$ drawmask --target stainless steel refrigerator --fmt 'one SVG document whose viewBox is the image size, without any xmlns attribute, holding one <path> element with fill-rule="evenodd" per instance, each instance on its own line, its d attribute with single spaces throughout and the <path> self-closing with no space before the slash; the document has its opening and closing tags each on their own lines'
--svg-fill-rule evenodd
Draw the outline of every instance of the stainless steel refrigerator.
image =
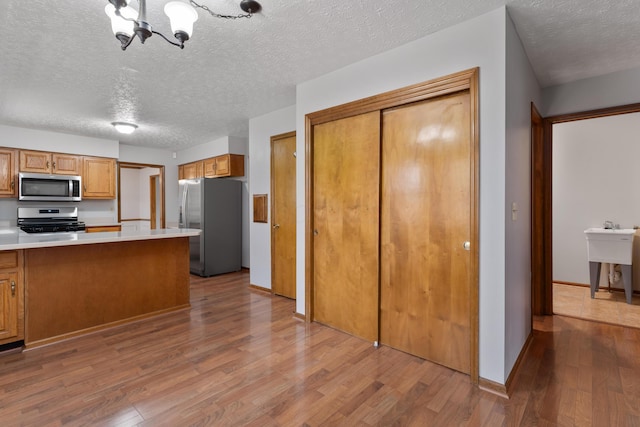
<svg viewBox="0 0 640 427">
<path fill-rule="evenodd" d="M 190 180 L 179 180 L 179 195 L 180 199 L 179 214 L 179 228 L 193 228 L 202 230 L 200 236 L 190 237 L 190 269 L 191 273 L 206 277 L 240 270 L 242 259 L 242 182 L 223 178 L 202 178 Z"/>
</svg>

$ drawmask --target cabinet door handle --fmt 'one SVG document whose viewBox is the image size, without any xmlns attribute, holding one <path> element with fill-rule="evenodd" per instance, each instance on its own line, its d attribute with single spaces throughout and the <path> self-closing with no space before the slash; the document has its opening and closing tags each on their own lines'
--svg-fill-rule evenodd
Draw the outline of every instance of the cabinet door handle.
<svg viewBox="0 0 640 427">
<path fill-rule="evenodd" d="M 11 292 L 12 296 L 15 296 L 16 286 L 16 285 L 15 281 L 11 281 Z"/>
<path fill-rule="evenodd" d="M 87 189 L 86 184 L 84 184 L 83 187 L 83 191 L 87 192 L 86 191 L 86 187 Z"/>
<path fill-rule="evenodd" d="M 48 170 L 50 166 L 50 162 L 48 160 L 46 163 L 46 167 Z"/>
<path fill-rule="evenodd" d="M 53 162 L 52 165 L 53 169 L 57 168 L 56 167 L 56 162 Z"/>
<path fill-rule="evenodd" d="M 275 229 L 279 229 L 280 227 L 280 225 L 278 224 L 274 224 L 273 227 Z"/>
<path fill-rule="evenodd" d="M 15 182 L 13 179 L 11 182 L 11 190 L 14 190 L 15 186 Z"/>
</svg>

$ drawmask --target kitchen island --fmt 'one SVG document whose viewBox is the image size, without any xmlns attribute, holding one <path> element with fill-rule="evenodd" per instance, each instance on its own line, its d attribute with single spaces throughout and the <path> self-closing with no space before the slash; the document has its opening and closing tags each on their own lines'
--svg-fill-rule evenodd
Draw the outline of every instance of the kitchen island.
<svg viewBox="0 0 640 427">
<path fill-rule="evenodd" d="M 0 257 L 15 261 L 18 285 L 24 285 L 24 343 L 26 348 L 38 346 L 146 317 L 189 307 L 189 237 L 198 235 L 200 230 L 184 229 L 173 229 L 86 233 L 74 232 L 39 234 L 28 234 L 16 229 L 2 229 L 0 233 Z"/>
</svg>

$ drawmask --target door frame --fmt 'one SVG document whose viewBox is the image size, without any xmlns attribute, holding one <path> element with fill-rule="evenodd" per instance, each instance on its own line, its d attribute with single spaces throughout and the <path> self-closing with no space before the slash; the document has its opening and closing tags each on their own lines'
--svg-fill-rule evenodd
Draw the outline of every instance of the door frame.
<svg viewBox="0 0 640 427">
<path fill-rule="evenodd" d="M 122 221 L 121 216 L 121 168 L 137 169 L 152 168 L 157 168 L 159 171 L 160 199 L 160 228 L 166 228 L 165 194 L 165 165 L 146 164 L 130 162 L 118 162 L 117 171 L 117 198 L 118 220 L 119 224 Z"/>
<path fill-rule="evenodd" d="M 271 197 L 270 216 L 270 220 L 273 221 L 275 208 L 274 173 L 273 150 L 274 142 L 278 140 L 284 139 L 296 136 L 296 131 L 292 131 L 281 134 L 270 136 L 270 191 Z M 275 265 L 275 237 L 273 232 L 273 228 L 270 228 L 271 266 L 271 272 L 273 273 Z M 273 286 L 273 274 L 271 274 L 271 292 L 274 293 Z M 296 267 L 295 262 L 294 263 L 294 275 Z M 295 190 L 294 192 L 294 197 L 296 197 Z M 273 223 L 269 225 L 273 227 Z M 297 297 L 297 291 L 296 295 L 295 300 Z M 294 211 L 294 216 L 296 215 Z"/>
<path fill-rule="evenodd" d="M 159 188 L 159 174 L 157 175 L 153 175 L 149 176 L 150 200 L 150 227 L 152 230 L 156 228 L 157 224 L 157 202 L 156 193 Z"/>
<path fill-rule="evenodd" d="M 532 280 L 531 284 L 532 292 L 532 315 L 553 315 L 552 224 L 552 158 L 553 136 L 552 128 L 554 124 L 640 112 L 640 103 L 617 106 L 547 117 L 542 119 L 543 134 L 542 149 L 534 149 L 535 142 L 532 137 L 532 190 L 531 196 L 532 218 L 538 217 L 542 220 L 537 228 L 532 221 L 531 260 Z M 539 165 L 545 173 L 539 174 L 534 174 L 534 165 Z M 541 272 L 539 280 L 534 280 L 533 271 Z M 534 124 L 532 113 L 532 136 Z M 544 242 L 538 242 L 541 237 Z"/>
<path fill-rule="evenodd" d="M 479 136 L 478 119 L 479 115 L 478 84 L 479 67 L 435 79 L 376 95 L 305 115 L 305 215 L 306 219 L 305 238 L 305 320 L 310 323 L 313 318 L 314 273 L 313 268 L 313 228 L 314 197 L 313 188 L 313 140 L 314 126 L 323 123 L 357 115 L 404 105 L 466 90 L 470 92 L 471 122 L 471 159 L 470 163 L 471 191 L 470 203 L 471 209 L 471 225 L 470 310 L 469 314 L 471 335 L 470 340 L 470 379 L 477 384 L 479 379 L 479 348 L 478 344 L 479 328 L 479 257 L 478 224 L 479 190 Z"/>
</svg>

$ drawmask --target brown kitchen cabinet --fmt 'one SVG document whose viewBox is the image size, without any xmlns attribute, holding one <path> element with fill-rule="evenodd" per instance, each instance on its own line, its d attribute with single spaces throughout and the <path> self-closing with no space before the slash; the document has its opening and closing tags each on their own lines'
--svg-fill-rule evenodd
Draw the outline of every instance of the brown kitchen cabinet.
<svg viewBox="0 0 640 427">
<path fill-rule="evenodd" d="M 17 197 L 16 167 L 16 159 L 17 151 L 10 149 L 0 149 L 0 197 Z"/>
<path fill-rule="evenodd" d="M 112 158 L 94 157 L 84 156 L 82 162 L 82 180 L 83 190 L 82 199 L 116 199 L 116 160 Z"/>
<path fill-rule="evenodd" d="M 244 176 L 244 155 L 230 154 L 226 154 L 214 157 L 198 161 L 184 164 L 178 166 L 178 179 L 194 179 L 203 177 L 212 178 L 238 176 Z"/>
<path fill-rule="evenodd" d="M 121 225 L 117 224 L 118 225 L 113 225 L 91 226 L 86 226 L 85 228 L 85 232 L 89 233 L 94 232 L 120 232 L 121 230 Z"/>
<path fill-rule="evenodd" d="M 22 262 L 23 252 L 20 250 L 11 250 L 7 251 L 0 251 L 0 345 L 24 340 L 24 285 L 22 268 L 23 264 Z"/>
<path fill-rule="evenodd" d="M 200 178 L 204 176 L 203 171 L 203 161 L 198 161 L 189 163 L 181 165 L 182 171 L 181 177 L 179 168 L 179 179 L 193 179 Z"/>
<path fill-rule="evenodd" d="M 244 176 L 244 156 L 235 154 L 226 154 L 204 160 L 204 176 L 212 178 L 217 177 Z"/>
<path fill-rule="evenodd" d="M 20 172 L 27 172 L 44 173 L 66 175 L 81 175 L 81 170 L 82 156 L 68 154 L 26 150 L 20 150 L 19 155 L 19 168 Z"/>
</svg>

